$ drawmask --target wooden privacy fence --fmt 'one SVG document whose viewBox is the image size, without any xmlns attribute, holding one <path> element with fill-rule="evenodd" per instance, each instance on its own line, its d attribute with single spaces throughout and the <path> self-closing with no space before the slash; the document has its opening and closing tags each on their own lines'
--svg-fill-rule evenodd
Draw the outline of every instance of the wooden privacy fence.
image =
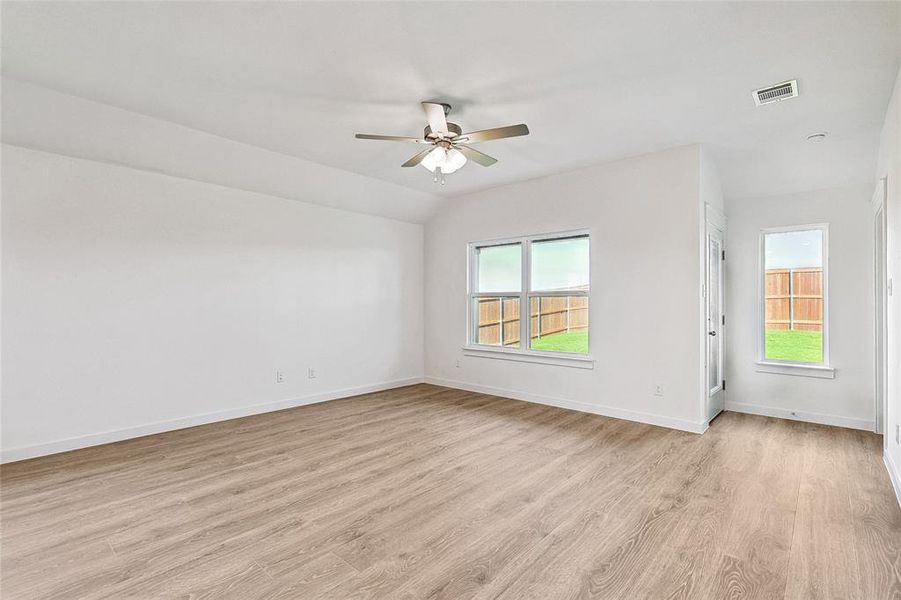
<svg viewBox="0 0 901 600">
<path fill-rule="evenodd" d="M 765 326 L 767 330 L 784 330 L 823 331 L 823 285 L 822 268 L 799 268 L 797 269 L 768 269 L 765 274 Z"/>
<path fill-rule="evenodd" d="M 588 325 L 588 296 L 548 296 L 531 298 L 531 335 L 533 339 L 558 333 L 586 329 Z M 493 345 L 517 345 L 520 340 L 520 302 L 518 298 L 478 298 L 478 343 Z"/>
</svg>

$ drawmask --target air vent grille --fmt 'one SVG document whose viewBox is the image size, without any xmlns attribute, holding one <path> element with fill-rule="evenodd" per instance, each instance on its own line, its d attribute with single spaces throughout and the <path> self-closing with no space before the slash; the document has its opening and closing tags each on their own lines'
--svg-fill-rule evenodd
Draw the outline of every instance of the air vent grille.
<svg viewBox="0 0 901 600">
<path fill-rule="evenodd" d="M 797 80 L 791 80 L 756 90 L 752 94 L 756 105 L 759 106 L 779 102 L 786 99 L 798 96 L 798 91 Z"/>
</svg>

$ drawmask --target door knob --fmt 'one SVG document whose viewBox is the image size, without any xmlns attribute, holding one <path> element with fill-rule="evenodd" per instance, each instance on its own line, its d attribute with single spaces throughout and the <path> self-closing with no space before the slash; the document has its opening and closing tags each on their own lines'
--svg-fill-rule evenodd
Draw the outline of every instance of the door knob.
<svg viewBox="0 0 901 600">
<path fill-rule="evenodd" d="M 711 331 L 709 331 L 708 334 L 710 336 L 715 336 L 717 335 L 715 330 Z"/>
</svg>

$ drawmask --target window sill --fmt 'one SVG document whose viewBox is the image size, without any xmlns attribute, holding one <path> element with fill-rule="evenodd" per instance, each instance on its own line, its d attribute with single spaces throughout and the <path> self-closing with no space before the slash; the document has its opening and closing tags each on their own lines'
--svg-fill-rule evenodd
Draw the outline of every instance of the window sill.
<svg viewBox="0 0 901 600">
<path fill-rule="evenodd" d="M 779 374 L 819 378 L 834 379 L 835 375 L 835 369 L 826 365 L 821 365 L 793 363 L 786 363 L 766 361 L 757 361 L 755 372 Z"/>
<path fill-rule="evenodd" d="M 476 357 L 560 366 L 583 369 L 594 369 L 594 360 L 587 356 L 566 354 L 531 352 L 524 352 L 520 350 L 507 349 L 485 346 L 464 346 L 462 350 L 464 355 Z"/>
</svg>

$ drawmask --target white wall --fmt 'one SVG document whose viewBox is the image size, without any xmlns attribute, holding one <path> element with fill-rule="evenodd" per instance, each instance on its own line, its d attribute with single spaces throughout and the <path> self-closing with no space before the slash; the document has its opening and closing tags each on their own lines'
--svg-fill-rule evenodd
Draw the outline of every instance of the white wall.
<svg viewBox="0 0 901 600">
<path fill-rule="evenodd" d="M 719 171 L 715 162 L 709 152 L 704 147 L 700 147 L 700 168 L 699 191 L 702 211 L 705 203 L 712 206 L 717 210 L 721 212 L 725 212 L 725 204 Z"/>
<path fill-rule="evenodd" d="M 84 160 L 3 145 L 2 303 L 2 448 L 5 461 L 40 454 L 404 383 L 422 376 L 423 307 L 422 286 L 422 226 Z M 276 384 L 276 370 L 284 371 L 286 382 Z M 315 368 L 317 378 L 307 379 L 307 368 Z"/>
<path fill-rule="evenodd" d="M 728 229 L 726 277 L 727 410 L 738 410 L 791 418 L 794 411 L 800 419 L 872 430 L 875 413 L 874 398 L 872 253 L 873 249 L 872 216 L 869 202 L 873 189 L 864 187 L 827 190 L 764 198 L 727 199 Z M 762 228 L 829 222 L 828 259 L 830 362 L 836 371 L 834 380 L 789 375 L 756 372 L 758 323 L 759 258 L 758 235 Z"/>
<path fill-rule="evenodd" d="M 886 178 L 887 184 L 886 203 L 887 231 L 888 275 L 893 281 L 894 293 L 888 300 L 888 336 L 887 405 L 885 447 L 886 462 L 892 475 L 898 497 L 901 503 L 901 445 L 898 440 L 896 430 L 901 424 L 901 286 L 901 218 L 901 70 L 894 84 L 894 90 L 887 112 L 881 136 L 876 173 L 876 179 Z"/>
<path fill-rule="evenodd" d="M 2 142 L 17 146 L 126 166 L 273 196 L 418 223 L 425 222 L 442 200 L 437 197 L 400 185 L 320 164 L 295 156 L 248 144 L 165 120 L 64 93 L 35 84 L 2 77 L 0 83 L 2 114 Z M 368 146 L 374 154 L 380 146 Z"/>
<path fill-rule="evenodd" d="M 699 201 L 699 147 L 689 146 L 510 185 L 453 199 L 426 225 L 426 376 L 435 382 L 692 430 L 703 430 L 700 401 L 700 353 L 685 350 L 697 347 L 700 332 Z M 590 355 L 597 361 L 593 370 L 463 356 L 461 350 L 466 338 L 466 248 L 469 241 L 588 228 L 591 234 Z M 654 396 L 654 385 L 664 385 L 664 397 Z"/>
</svg>

